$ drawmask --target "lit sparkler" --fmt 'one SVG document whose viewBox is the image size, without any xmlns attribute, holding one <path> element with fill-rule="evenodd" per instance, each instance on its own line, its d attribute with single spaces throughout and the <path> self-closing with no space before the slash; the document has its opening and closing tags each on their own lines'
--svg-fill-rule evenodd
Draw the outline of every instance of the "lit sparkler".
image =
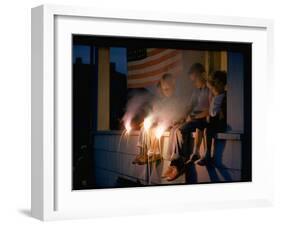
<svg viewBox="0 0 281 226">
<path fill-rule="evenodd" d="M 129 134 L 132 129 L 131 125 L 129 121 L 128 120 L 125 124 L 126 134 Z"/>
<path fill-rule="evenodd" d="M 152 122 L 152 118 L 153 117 L 149 116 L 145 118 L 144 121 L 144 127 L 145 131 L 147 131 L 151 128 L 153 121 Z"/>
<path fill-rule="evenodd" d="M 165 127 L 160 125 L 160 126 L 157 127 L 155 131 L 155 135 L 157 139 L 160 139 L 164 133 L 165 131 Z"/>
<path fill-rule="evenodd" d="M 118 150 L 120 150 L 121 145 L 123 137 L 124 138 L 126 138 L 127 142 L 127 146 L 128 144 L 129 138 L 128 134 L 129 135 L 132 129 L 131 124 L 129 120 L 127 120 L 124 124 L 125 128 L 121 134 L 119 141 Z"/>
</svg>

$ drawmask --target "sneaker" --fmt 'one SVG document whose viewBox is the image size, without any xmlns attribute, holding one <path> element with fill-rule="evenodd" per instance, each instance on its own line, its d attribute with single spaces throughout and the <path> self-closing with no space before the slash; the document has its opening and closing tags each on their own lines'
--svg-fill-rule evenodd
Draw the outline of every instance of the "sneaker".
<svg viewBox="0 0 281 226">
<path fill-rule="evenodd" d="M 165 173 L 160 177 L 164 178 L 168 177 L 168 175 L 172 172 L 173 168 L 170 166 L 169 166 Z"/>
<path fill-rule="evenodd" d="M 172 181 L 176 179 L 180 176 L 180 174 L 175 166 L 170 167 L 172 168 L 171 172 L 167 175 L 166 180 L 168 181 Z"/>
<path fill-rule="evenodd" d="M 143 165 L 148 163 L 148 159 L 147 155 L 142 155 L 137 164 L 139 165 Z"/>
<path fill-rule="evenodd" d="M 134 159 L 132 162 L 132 164 L 138 164 L 138 163 L 140 160 L 142 156 L 143 155 L 138 154 Z"/>
</svg>

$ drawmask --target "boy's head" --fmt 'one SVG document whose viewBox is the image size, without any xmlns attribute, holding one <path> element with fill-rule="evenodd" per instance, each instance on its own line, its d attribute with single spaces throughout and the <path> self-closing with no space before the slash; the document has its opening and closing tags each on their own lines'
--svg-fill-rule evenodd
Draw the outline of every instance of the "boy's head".
<svg viewBox="0 0 281 226">
<path fill-rule="evenodd" d="M 227 82 L 227 73 L 224 71 L 216 71 L 210 75 L 207 80 L 207 85 L 211 92 L 215 95 L 217 95 L 222 93 L 226 90 L 225 89 Z"/>
<path fill-rule="evenodd" d="M 163 94 L 161 88 L 161 84 L 160 80 L 159 80 L 156 85 L 156 92 L 157 96 L 163 96 Z"/>
<path fill-rule="evenodd" d="M 161 78 L 159 84 L 161 91 L 162 94 L 166 97 L 170 97 L 174 94 L 175 90 L 176 83 L 175 85 L 175 79 L 173 75 L 169 73 L 165 73 Z"/>
<path fill-rule="evenodd" d="M 191 67 L 188 72 L 189 77 L 193 84 L 196 88 L 200 88 L 204 85 L 206 84 L 205 72 L 206 74 L 205 68 L 202 64 L 198 63 L 194 63 Z"/>
</svg>

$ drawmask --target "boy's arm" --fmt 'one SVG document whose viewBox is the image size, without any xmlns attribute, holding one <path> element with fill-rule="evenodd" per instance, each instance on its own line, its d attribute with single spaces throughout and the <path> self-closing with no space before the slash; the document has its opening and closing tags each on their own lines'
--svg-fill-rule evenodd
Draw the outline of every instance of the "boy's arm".
<svg viewBox="0 0 281 226">
<path fill-rule="evenodd" d="M 209 112 L 210 111 L 206 110 L 204 111 L 203 111 L 195 115 L 188 115 L 185 121 L 186 122 L 191 122 L 193 120 L 204 118 L 208 117 L 209 116 Z"/>
<path fill-rule="evenodd" d="M 188 117 L 192 111 L 194 107 L 193 105 L 189 105 L 186 112 L 186 117 Z"/>
<path fill-rule="evenodd" d="M 209 110 L 204 110 L 206 111 L 203 111 L 193 116 L 192 119 L 199 119 L 207 117 L 209 114 Z"/>
<path fill-rule="evenodd" d="M 187 109 L 185 117 L 181 120 L 181 123 L 187 122 L 192 120 L 191 117 L 191 112 L 193 111 L 194 105 L 189 105 Z"/>
<path fill-rule="evenodd" d="M 215 100 L 213 101 L 209 111 L 210 116 L 214 117 L 215 116 L 221 112 L 221 110 L 223 98 L 220 99 L 216 98 L 217 99 L 213 99 Z"/>
<path fill-rule="evenodd" d="M 186 116 L 187 117 L 190 115 L 194 108 L 196 104 L 196 95 L 194 90 L 193 92 L 190 99 L 189 104 L 187 107 Z"/>
</svg>

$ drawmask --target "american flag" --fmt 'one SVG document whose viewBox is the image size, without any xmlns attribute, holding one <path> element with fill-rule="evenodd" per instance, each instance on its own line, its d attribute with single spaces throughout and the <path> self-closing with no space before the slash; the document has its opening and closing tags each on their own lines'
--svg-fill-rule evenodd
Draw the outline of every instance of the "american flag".
<svg viewBox="0 0 281 226">
<path fill-rule="evenodd" d="M 156 84 L 164 73 L 171 73 L 177 76 L 182 73 L 183 65 L 183 57 L 182 50 L 172 49 L 148 48 L 146 49 L 136 50 L 130 52 L 130 57 L 128 57 L 128 88 L 136 88 L 147 87 Z M 135 58 L 134 56 L 133 52 L 135 54 Z"/>
</svg>

